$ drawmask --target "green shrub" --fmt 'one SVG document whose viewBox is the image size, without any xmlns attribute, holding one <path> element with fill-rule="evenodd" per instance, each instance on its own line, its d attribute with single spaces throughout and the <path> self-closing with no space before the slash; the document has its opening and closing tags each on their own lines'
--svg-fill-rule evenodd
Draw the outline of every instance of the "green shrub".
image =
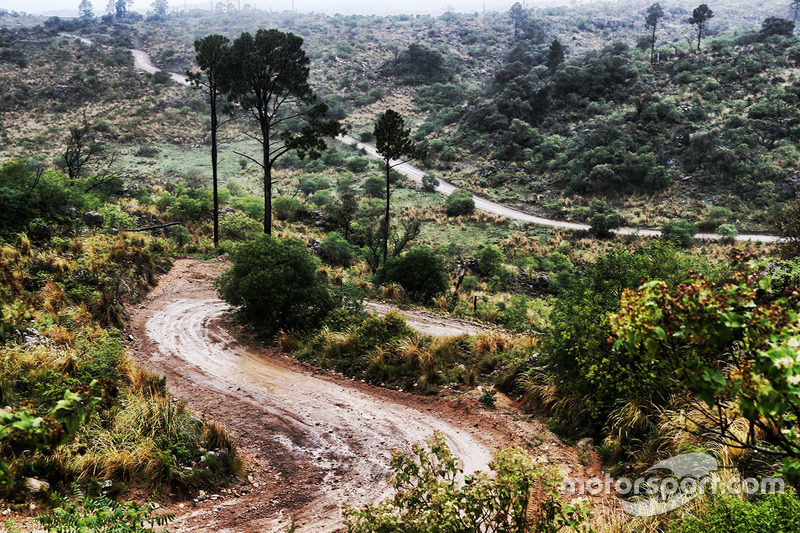
<svg viewBox="0 0 800 533">
<path fill-rule="evenodd" d="M 436 187 L 438 187 L 440 183 L 436 177 L 431 174 L 425 174 L 422 179 L 422 186 L 424 191 L 429 192 L 435 192 Z"/>
<path fill-rule="evenodd" d="M 227 213 L 220 217 L 219 222 L 220 235 L 223 239 L 236 240 L 246 240 L 257 235 L 262 229 L 262 225 L 258 221 L 254 220 L 243 213 L 236 212 L 234 213 Z"/>
<path fill-rule="evenodd" d="M 732 224 L 722 224 L 717 228 L 717 232 L 722 238 L 722 242 L 729 244 L 734 243 L 738 234 L 736 227 Z"/>
<path fill-rule="evenodd" d="M 379 346 L 387 346 L 401 339 L 416 336 L 414 330 L 407 326 L 405 319 L 400 315 L 394 312 L 391 312 L 383 317 L 374 316 L 370 316 L 364 319 L 362 323 L 356 328 L 356 337 L 364 351 L 368 351 Z"/>
<path fill-rule="evenodd" d="M 132 229 L 136 228 L 136 217 L 124 211 L 118 205 L 109 205 L 100 209 L 99 211 L 104 217 L 104 226 L 107 228 L 115 228 L 119 230 Z"/>
<path fill-rule="evenodd" d="M 319 255 L 322 260 L 327 263 L 336 266 L 350 266 L 355 255 L 355 251 L 348 241 L 343 238 L 338 232 L 331 232 L 326 237 L 319 245 L 318 250 Z"/>
<path fill-rule="evenodd" d="M 305 210 L 305 209 L 301 202 L 297 198 L 281 197 L 275 197 L 272 202 L 272 210 L 275 216 L 278 220 L 291 221 L 295 221 L 301 218 Z"/>
<path fill-rule="evenodd" d="M 505 255 L 497 245 L 491 245 L 482 249 L 478 254 L 478 264 L 480 272 L 483 276 L 490 277 L 494 275 L 506 261 Z"/>
<path fill-rule="evenodd" d="M 612 235 L 612 231 L 621 227 L 621 216 L 615 212 L 610 214 L 597 213 L 591 216 L 589 233 L 598 237 L 607 237 Z"/>
<path fill-rule="evenodd" d="M 366 179 L 363 185 L 364 190 L 366 195 L 371 197 L 378 198 L 385 198 L 386 192 L 386 181 L 378 177 L 373 176 Z"/>
<path fill-rule="evenodd" d="M 264 202 L 263 198 L 254 196 L 238 197 L 240 195 L 232 193 L 234 197 L 231 205 L 236 209 L 240 210 L 249 216 L 250 218 L 263 221 L 264 215 Z M 275 208 L 275 203 L 277 198 L 273 200 L 273 212 Z M 230 191 L 231 184 L 227 185 Z"/>
<path fill-rule="evenodd" d="M 154 526 L 164 526 L 174 518 L 174 513 L 160 514 L 154 513 L 156 506 L 150 503 L 143 505 L 134 502 L 120 503 L 105 496 L 86 496 L 76 487 L 73 497 L 61 506 L 53 510 L 52 514 L 39 516 L 35 518 L 47 532 L 79 531 L 86 533 L 96 533 L 112 531 L 119 533 L 142 533 L 155 532 Z"/>
<path fill-rule="evenodd" d="M 786 492 L 766 495 L 758 495 L 752 499 L 741 499 L 735 496 L 715 496 L 698 512 L 685 515 L 679 520 L 674 521 L 667 533 L 771 533 L 797 531 L 800 517 L 800 502 L 794 489 L 790 488 Z"/>
<path fill-rule="evenodd" d="M 471 214 L 475 208 L 475 203 L 471 195 L 467 190 L 459 189 L 451 194 L 445 201 L 446 212 L 448 216 L 458 216 Z"/>
<path fill-rule="evenodd" d="M 260 326 L 270 333 L 283 329 L 309 330 L 317 327 L 334 305 L 327 287 L 320 279 L 316 272 L 318 260 L 311 256 L 303 242 L 295 239 L 277 240 L 267 235 L 262 235 L 237 247 L 231 255 L 232 267 L 218 278 L 216 287 L 221 297 L 232 305 L 241 306 L 239 312 L 244 319 Z"/>
<path fill-rule="evenodd" d="M 479 286 L 479 282 L 477 276 L 464 276 L 461 286 L 461 289 L 468 292 L 476 291 Z"/>
<path fill-rule="evenodd" d="M 551 328 L 545 339 L 546 348 L 541 358 L 557 389 L 556 395 L 561 399 L 554 409 L 565 429 L 587 434 L 600 434 L 613 408 L 634 398 L 656 402 L 667 389 L 670 374 L 640 367 L 638 362 L 615 350 L 608 340 L 612 332 L 608 316 L 620 309 L 620 298 L 624 288 L 637 289 L 643 281 L 661 279 L 673 288 L 683 281 L 686 273 L 694 267 L 689 258 L 675 251 L 671 243 L 656 240 L 631 252 L 615 247 L 586 268 L 584 273 L 560 292 L 550 316 Z M 529 390 L 535 397 L 538 393 L 535 384 L 538 374 L 534 372 Z"/>
<path fill-rule="evenodd" d="M 599 238 L 608 237 L 612 235 L 612 230 L 620 228 L 622 224 L 622 220 L 618 212 L 612 206 L 605 202 L 600 200 L 596 200 L 591 203 L 589 214 L 590 218 L 590 226 L 589 233 Z"/>
<path fill-rule="evenodd" d="M 661 230 L 661 237 L 683 248 L 688 248 L 693 245 L 695 236 L 697 232 L 697 227 L 693 224 L 684 220 L 674 222 L 669 222 L 664 224 Z"/>
<path fill-rule="evenodd" d="M 365 172 L 369 168 L 371 161 L 368 157 L 355 157 L 347 160 L 345 163 L 346 168 L 352 172 L 357 174 Z"/>
<path fill-rule="evenodd" d="M 538 465 L 526 452 L 519 448 L 508 448 L 499 451 L 492 465 L 495 475 L 481 472 L 466 476 L 466 482 L 461 481 L 460 461 L 452 454 L 442 434 L 437 432 L 426 448 L 421 445 L 415 445 L 411 454 L 395 451 L 391 463 L 393 472 L 392 481 L 395 495 L 377 504 L 369 504 L 361 509 L 345 506 L 344 517 L 348 533 L 365 533 L 405 531 L 411 532 L 434 531 L 453 533 L 464 531 L 552 532 L 580 527 L 588 514 L 579 502 L 567 505 L 560 501 L 553 473 Z M 531 500 L 534 489 L 542 499 Z"/>
<path fill-rule="evenodd" d="M 449 284 L 448 275 L 443 262 L 427 245 L 410 250 L 402 256 L 390 258 L 376 273 L 376 284 L 380 285 L 389 282 L 397 283 L 410 295 L 416 300 L 424 302 L 432 300 L 435 295 L 447 292 Z"/>
<path fill-rule="evenodd" d="M 169 228 L 168 230 L 170 238 L 173 240 L 178 247 L 182 247 L 189 243 L 191 239 L 190 232 L 185 226 L 181 225 L 177 225 Z"/>
<path fill-rule="evenodd" d="M 331 195 L 329 190 L 317 190 L 308 200 L 313 204 L 319 207 L 323 207 L 331 202 Z"/>
</svg>

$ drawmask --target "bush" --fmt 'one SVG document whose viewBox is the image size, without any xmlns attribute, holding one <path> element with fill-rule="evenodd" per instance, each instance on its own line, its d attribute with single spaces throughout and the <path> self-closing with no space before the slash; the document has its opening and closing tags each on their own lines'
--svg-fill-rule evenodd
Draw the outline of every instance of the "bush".
<svg viewBox="0 0 800 533">
<path fill-rule="evenodd" d="M 155 85 L 165 85 L 171 82 L 171 75 L 168 71 L 164 70 L 159 70 L 152 75 L 152 83 Z"/>
<path fill-rule="evenodd" d="M 478 264 L 480 272 L 483 276 L 489 277 L 495 274 L 506 260 L 505 256 L 501 249 L 496 245 L 491 245 L 486 247 L 478 253 Z"/>
<path fill-rule="evenodd" d="M 586 513 L 579 503 L 565 504 L 560 501 L 553 474 L 539 465 L 521 448 L 501 449 L 492 465 L 495 475 L 481 472 L 467 477 L 467 483 L 460 482 L 462 472 L 457 458 L 453 456 L 442 434 L 437 431 L 427 448 L 416 444 L 411 454 L 396 451 L 392 458 L 394 496 L 378 504 L 369 504 L 360 510 L 345 505 L 344 517 L 348 533 L 365 533 L 399 531 L 431 531 L 430 524 L 436 524 L 436 531 L 448 532 L 465 531 L 560 531 L 564 525 L 571 530 L 579 527 L 586 517 Z M 542 499 L 531 500 L 534 489 L 542 495 Z M 529 507 L 535 508 L 531 514 Z"/>
<path fill-rule="evenodd" d="M 452 193 L 445 201 L 446 212 L 448 216 L 458 216 L 471 214 L 475 208 L 475 203 L 470 193 L 465 190 L 461 189 Z"/>
<path fill-rule="evenodd" d="M 378 198 L 385 198 L 386 190 L 386 180 L 373 176 L 366 179 L 363 185 L 364 190 L 367 196 Z"/>
<path fill-rule="evenodd" d="M 245 240 L 251 237 L 255 237 L 262 229 L 262 224 L 242 213 L 227 213 L 220 217 L 219 222 L 220 235 L 223 239 L 236 240 Z"/>
<path fill-rule="evenodd" d="M 343 238 L 338 232 L 330 232 L 320 244 L 318 250 L 319 255 L 322 260 L 327 263 L 336 266 L 341 266 L 345 267 L 350 266 L 355 255 L 355 251 L 348 241 Z"/>
<path fill-rule="evenodd" d="M 368 157 L 354 157 L 347 160 L 345 164 L 348 170 L 354 173 L 363 173 L 369 168 L 371 161 Z"/>
<path fill-rule="evenodd" d="M 682 220 L 675 222 L 669 222 L 664 224 L 661 230 L 661 237 L 683 248 L 690 248 L 693 244 L 697 229 L 695 225 L 687 221 Z"/>
<path fill-rule="evenodd" d="M 423 190 L 427 192 L 435 192 L 436 187 L 438 187 L 440 183 L 438 179 L 431 174 L 425 174 L 422 179 Z M 474 209 L 474 203 L 473 206 Z"/>
<path fill-rule="evenodd" d="M 239 246 L 231 253 L 232 267 L 218 278 L 216 286 L 221 298 L 233 306 L 241 306 L 239 313 L 245 320 L 263 327 L 271 334 L 281 329 L 309 330 L 318 326 L 333 306 L 327 286 L 322 282 L 316 273 L 318 262 L 309 252 L 301 241 L 294 239 L 277 240 L 268 235 L 263 235 Z"/>
<path fill-rule="evenodd" d="M 800 502 L 794 489 L 790 488 L 786 492 L 758 496 L 751 500 L 742 500 L 735 496 L 714 496 L 702 509 L 699 517 L 693 514 L 685 515 L 680 521 L 675 521 L 669 529 L 668 533 L 770 533 L 782 531 L 797 531 L 797 521 L 800 514 Z"/>
<path fill-rule="evenodd" d="M 603 201 L 592 201 L 590 208 L 590 226 L 589 233 L 599 238 L 608 237 L 612 235 L 612 230 L 620 228 L 622 224 L 622 220 L 618 212 L 610 205 Z"/>
<path fill-rule="evenodd" d="M 47 532 L 78 531 L 89 533 L 111 531 L 122 533 L 137 533 L 154 532 L 153 526 L 164 526 L 174 518 L 174 513 L 160 514 L 154 513 L 156 506 L 150 503 L 141 506 L 135 502 L 128 502 L 121 504 L 105 496 L 85 496 L 76 488 L 74 498 L 64 505 L 53 510 L 52 514 L 40 516 L 35 518 Z"/>
<path fill-rule="evenodd" d="M 410 295 L 417 300 L 425 302 L 430 301 L 438 294 L 445 293 L 449 285 L 449 280 L 445 266 L 441 259 L 437 257 L 432 249 L 426 246 L 412 249 L 402 256 L 390 258 L 384 266 L 380 268 L 376 274 L 376 284 L 380 285 L 389 282 L 397 283 Z"/>
<path fill-rule="evenodd" d="M 614 248 L 587 267 L 583 275 L 563 289 L 556 300 L 550 319 L 552 326 L 546 337 L 546 348 L 542 358 L 557 390 L 544 393 L 548 398 L 551 392 L 562 399 L 554 408 L 566 429 L 585 434 L 600 434 L 613 408 L 634 398 L 656 401 L 667 391 L 670 374 L 649 368 L 641 369 L 638 361 L 631 361 L 626 354 L 615 351 L 608 341 L 612 330 L 607 316 L 619 310 L 621 294 L 625 288 L 638 288 L 643 280 L 664 280 L 671 288 L 683 281 L 687 272 L 694 266 L 687 257 L 675 251 L 671 243 L 655 241 L 630 252 L 621 248 Z M 537 386 L 528 389 L 534 398 L 538 397 Z"/>
<path fill-rule="evenodd" d="M 272 210 L 278 220 L 291 221 L 295 221 L 301 218 L 304 211 L 304 208 L 301 202 L 297 198 L 277 197 L 272 201 Z"/>
<path fill-rule="evenodd" d="M 717 233 L 722 237 L 721 241 L 727 244 L 731 244 L 735 242 L 738 232 L 734 224 L 721 224 L 717 229 Z"/>
</svg>

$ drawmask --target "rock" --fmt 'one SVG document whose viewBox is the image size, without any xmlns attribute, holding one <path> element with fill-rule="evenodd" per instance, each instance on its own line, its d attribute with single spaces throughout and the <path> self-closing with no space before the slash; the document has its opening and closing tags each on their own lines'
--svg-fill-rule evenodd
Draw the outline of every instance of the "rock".
<svg viewBox="0 0 800 533">
<path fill-rule="evenodd" d="M 23 348 L 31 348 L 35 347 L 38 343 L 38 337 L 30 336 L 25 336 L 23 337 L 22 344 Z"/>
<path fill-rule="evenodd" d="M 101 227 L 104 223 L 104 215 L 98 212 L 94 211 L 89 211 L 83 215 L 83 220 L 86 225 L 90 227 Z"/>
<path fill-rule="evenodd" d="M 50 490 L 50 484 L 46 481 L 45 481 L 30 477 L 26 477 L 24 483 L 25 490 L 29 493 L 34 494 L 45 493 Z"/>
</svg>

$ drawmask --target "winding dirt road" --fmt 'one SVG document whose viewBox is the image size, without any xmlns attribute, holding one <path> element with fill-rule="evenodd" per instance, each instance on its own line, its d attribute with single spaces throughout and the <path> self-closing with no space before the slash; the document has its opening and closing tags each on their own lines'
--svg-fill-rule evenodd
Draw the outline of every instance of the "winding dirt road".
<svg viewBox="0 0 800 533">
<path fill-rule="evenodd" d="M 463 335 L 471 335 L 496 329 L 492 327 L 475 322 L 418 309 L 401 309 L 389 303 L 374 301 L 365 301 L 364 305 L 366 309 L 380 316 L 384 316 L 390 312 L 395 312 L 404 318 L 408 326 L 421 334 L 436 337 L 451 337 Z"/>
<path fill-rule="evenodd" d="M 587 224 L 555 220 L 531 215 L 489 200 L 478 195 L 472 194 L 476 209 L 486 212 L 499 215 L 512 220 L 557 228 L 585 231 L 591 227 Z M 406 162 L 393 161 L 395 170 L 417 183 L 422 183 L 422 178 L 428 173 Z M 381 159 L 375 147 L 368 144 L 359 142 L 351 136 L 342 136 L 336 139 L 343 143 L 362 149 L 371 157 Z M 645 229 L 624 227 L 613 231 L 621 235 L 661 236 L 661 231 L 656 229 Z M 740 234 L 735 239 L 742 241 L 776 242 L 780 238 L 774 235 L 756 234 Z M 444 195 L 448 196 L 460 188 L 440 178 L 436 191 Z M 695 238 L 721 240 L 721 235 L 713 233 L 698 233 Z"/>
<path fill-rule="evenodd" d="M 591 227 L 587 224 L 550 219 L 536 216 L 491 201 L 478 195 L 472 194 L 476 209 L 501 216 L 512 220 L 563 229 L 586 231 Z M 421 184 L 426 172 L 407 162 L 393 161 L 394 169 L 411 180 Z M 382 159 L 375 146 L 360 142 L 348 135 L 342 135 L 336 139 L 345 144 L 362 149 L 372 158 Z M 152 63 L 147 53 L 143 51 L 132 49 L 135 67 L 146 72 L 153 73 L 159 70 Z M 613 232 L 622 235 L 660 236 L 662 231 L 656 229 L 651 229 L 623 227 Z M 764 234 L 738 234 L 736 240 L 741 241 L 778 242 L 779 236 Z M 444 180 L 439 180 L 440 184 L 436 187 L 436 191 L 446 196 L 448 196 L 460 188 Z M 187 77 L 181 74 L 171 73 L 172 80 L 185 86 L 189 84 Z M 723 237 L 717 233 L 698 233 L 695 238 L 718 240 Z"/>
<path fill-rule="evenodd" d="M 467 408 L 465 413 L 441 399 L 427 399 L 371 387 L 311 370 L 271 351 L 239 343 L 223 317 L 229 306 L 215 297 L 211 281 L 229 265 L 220 261 L 205 262 L 183 259 L 160 281 L 159 286 L 132 314 L 130 325 L 137 360 L 168 377 L 170 389 L 198 412 L 224 423 L 235 437 L 251 467 L 251 481 L 216 499 L 197 503 L 195 507 L 180 513 L 169 529 L 176 531 L 284 531 L 291 518 L 298 520 L 300 531 L 327 532 L 341 526 L 340 506 L 345 502 L 358 506 L 388 496 L 387 476 L 391 451 L 429 440 L 435 431 L 442 431 L 456 454 L 462 459 L 465 471 L 487 470 L 495 447 L 510 437 L 493 429 L 497 422 Z"/>
</svg>

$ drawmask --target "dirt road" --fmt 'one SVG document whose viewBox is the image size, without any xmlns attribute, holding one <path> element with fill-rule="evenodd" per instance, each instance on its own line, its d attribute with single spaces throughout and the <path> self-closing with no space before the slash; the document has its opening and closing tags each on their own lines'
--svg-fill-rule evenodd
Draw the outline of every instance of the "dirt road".
<svg viewBox="0 0 800 533">
<path fill-rule="evenodd" d="M 409 449 L 412 444 L 427 441 L 435 431 L 442 431 L 467 471 L 486 470 L 493 454 L 492 448 L 509 437 L 492 429 L 498 423 L 479 413 L 463 413 L 442 399 L 427 399 L 379 389 L 315 372 L 268 350 L 239 343 L 223 317 L 228 305 L 217 299 L 210 282 L 229 265 L 219 261 L 180 260 L 149 297 L 132 314 L 130 325 L 138 360 L 167 376 L 171 391 L 201 413 L 224 423 L 236 438 L 252 468 L 253 483 L 233 490 L 236 495 L 201 502 L 189 511 L 180 512 L 170 531 L 284 531 L 291 517 L 297 519 L 302 531 L 314 532 L 333 531 L 341 524 L 340 504 L 347 502 L 357 506 L 387 496 L 388 463 L 393 449 Z"/>
<path fill-rule="evenodd" d="M 493 329 L 493 328 L 475 322 L 437 314 L 432 312 L 417 309 L 411 310 L 400 309 L 388 303 L 375 301 L 367 301 L 363 303 L 366 309 L 375 313 L 380 316 L 384 316 L 390 312 L 394 312 L 400 315 L 405 319 L 408 326 L 422 334 L 437 337 L 452 337 L 466 334 L 470 335 Z"/>
<path fill-rule="evenodd" d="M 532 215 L 503 205 L 473 194 L 476 209 L 486 212 L 499 215 L 512 220 L 565 229 L 578 230 L 587 230 L 591 227 L 587 224 L 556 220 Z M 428 173 L 406 162 L 402 163 L 396 162 L 395 170 L 416 182 L 422 183 L 422 178 Z M 148 54 L 144 51 L 132 49 L 135 67 L 150 73 L 159 71 L 151 62 Z M 350 136 L 344 135 L 336 138 L 341 142 L 364 150 L 371 157 L 381 159 L 375 146 L 360 142 Z M 649 229 L 622 227 L 613 232 L 622 235 L 660 236 L 661 232 L 657 229 Z M 741 241 L 778 242 L 779 236 L 765 234 L 739 234 L 735 239 Z M 447 196 L 460 188 L 444 180 L 439 180 L 440 184 L 436 187 L 436 191 Z M 189 85 L 187 78 L 184 74 L 171 73 L 172 79 L 179 84 Z M 710 233 L 698 233 L 695 238 L 717 240 L 722 238 L 720 234 Z"/>
<path fill-rule="evenodd" d="M 587 224 L 555 220 L 536 216 L 505 206 L 473 194 L 476 209 L 501 216 L 513 220 L 558 228 L 577 230 L 587 230 L 591 227 Z M 408 163 L 398 163 L 394 169 L 417 183 L 422 183 L 422 178 L 428 173 Z M 364 150 L 371 157 L 380 159 L 381 157 L 374 146 L 359 142 L 353 137 L 344 135 L 336 138 L 341 142 Z M 623 235 L 660 236 L 660 230 L 623 227 L 613 232 Z M 735 239 L 742 241 L 776 242 L 779 238 L 773 235 L 751 234 L 740 234 Z M 436 187 L 436 191 L 448 196 L 460 188 L 444 180 L 439 180 L 440 184 Z M 695 238 L 704 239 L 721 239 L 720 234 L 708 233 L 698 233 Z"/>
</svg>

